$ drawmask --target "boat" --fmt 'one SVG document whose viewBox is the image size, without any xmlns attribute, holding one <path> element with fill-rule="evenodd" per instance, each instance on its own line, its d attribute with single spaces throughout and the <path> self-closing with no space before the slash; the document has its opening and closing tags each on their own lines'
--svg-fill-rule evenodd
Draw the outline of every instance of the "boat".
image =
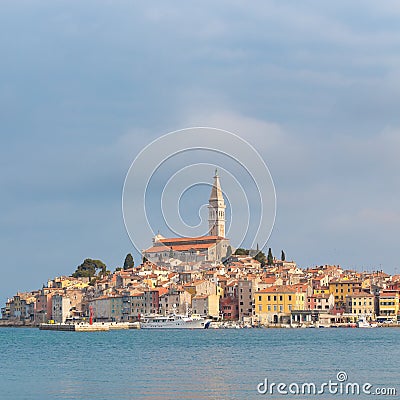
<svg viewBox="0 0 400 400">
<path fill-rule="evenodd" d="M 371 328 L 372 326 L 367 320 L 365 316 L 361 316 L 358 321 L 357 323 L 357 327 L 360 328 Z"/>
<path fill-rule="evenodd" d="M 207 329 L 210 327 L 211 319 L 204 318 L 199 315 L 192 314 L 191 316 L 185 315 L 174 314 L 165 316 L 155 314 L 153 315 L 144 316 L 140 321 L 140 328 L 143 329 Z"/>
<path fill-rule="evenodd" d="M 234 321 L 224 321 L 220 326 L 220 328 L 227 329 L 241 329 L 242 327 L 241 325 Z"/>
<path fill-rule="evenodd" d="M 119 330 L 134 329 L 139 329 L 139 323 L 119 322 L 92 322 L 91 324 L 86 322 L 64 323 L 56 323 L 41 323 L 39 326 L 39 330 L 64 331 L 86 332 L 101 331 Z"/>
</svg>

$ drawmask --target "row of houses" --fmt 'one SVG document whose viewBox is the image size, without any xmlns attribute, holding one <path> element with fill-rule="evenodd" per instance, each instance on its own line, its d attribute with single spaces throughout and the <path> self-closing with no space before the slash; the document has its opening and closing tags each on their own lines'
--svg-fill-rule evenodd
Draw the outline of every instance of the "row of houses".
<svg viewBox="0 0 400 400">
<path fill-rule="evenodd" d="M 61 322 L 86 319 L 91 313 L 96 321 L 135 321 L 148 314 L 193 313 L 209 316 L 215 319 L 237 320 L 254 324 L 272 324 L 311 321 L 324 316 L 330 320 L 355 321 L 362 315 L 372 320 L 397 320 L 399 316 L 400 277 L 388 275 L 381 271 L 360 273 L 353 270 L 345 270 L 337 266 L 324 266 L 302 269 L 293 262 L 275 260 L 272 266 L 263 269 L 259 262 L 248 256 L 232 256 L 223 264 L 214 265 L 201 263 L 194 269 L 175 270 L 148 262 L 126 270 L 118 269 L 113 273 L 90 280 L 85 278 L 59 277 L 48 281 L 41 290 L 15 294 L 1 310 L 3 320 L 37 324 L 48 321 Z"/>
</svg>

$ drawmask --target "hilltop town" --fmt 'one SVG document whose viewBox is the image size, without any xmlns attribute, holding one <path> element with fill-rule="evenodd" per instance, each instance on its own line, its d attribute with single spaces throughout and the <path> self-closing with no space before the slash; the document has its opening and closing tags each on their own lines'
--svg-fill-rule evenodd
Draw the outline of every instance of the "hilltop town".
<svg viewBox="0 0 400 400">
<path fill-rule="evenodd" d="M 111 272 L 101 260 L 86 259 L 71 276 L 62 276 L 50 280 L 40 290 L 15 294 L 1 310 L 2 317 L 0 325 L 36 325 L 50 321 L 56 323 L 88 320 L 89 314 L 98 322 L 136 322 L 146 315 L 153 314 L 191 313 L 209 317 L 216 321 L 235 321 L 248 326 L 315 325 L 327 326 L 343 323 L 353 323 L 362 318 L 368 321 L 391 323 L 399 321 L 400 275 L 391 276 L 382 271 L 360 272 L 342 268 L 336 264 L 301 268 L 293 261 L 287 261 L 283 250 L 280 259 L 273 256 L 270 248 L 267 256 L 259 250 L 233 249 L 225 233 L 225 203 L 219 175 L 216 169 L 209 202 L 209 230 L 206 236 L 192 237 L 166 238 L 159 234 L 154 236 L 152 246 L 142 251 L 142 263 L 135 267 L 132 255 L 128 254 L 123 265 Z"/>
<path fill-rule="evenodd" d="M 272 265 L 263 266 L 251 256 L 233 254 L 223 263 L 215 265 L 201 265 L 187 264 L 191 269 L 177 271 L 146 261 L 140 265 L 122 268 L 112 273 L 99 274 L 96 278 L 65 276 L 49 280 L 43 288 L 30 292 L 18 293 L 10 299 L 2 309 L 2 323 L 10 325 L 36 325 L 49 321 L 59 323 L 69 321 L 80 321 L 88 318 L 89 308 L 93 309 L 95 321 L 135 322 L 144 315 L 158 313 L 164 315 L 191 312 L 211 317 L 215 320 L 238 321 L 245 324 L 273 326 L 277 324 L 354 322 L 363 315 L 370 320 L 397 321 L 399 314 L 400 275 L 392 276 L 380 271 L 362 273 L 332 265 L 319 266 L 303 269 L 297 267 L 296 263 L 273 258 Z"/>
</svg>

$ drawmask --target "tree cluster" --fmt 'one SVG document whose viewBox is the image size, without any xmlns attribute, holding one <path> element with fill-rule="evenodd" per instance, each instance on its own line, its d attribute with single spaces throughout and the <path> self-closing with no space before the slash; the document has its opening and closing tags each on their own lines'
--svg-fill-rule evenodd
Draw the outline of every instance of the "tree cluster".
<svg viewBox="0 0 400 400">
<path fill-rule="evenodd" d="M 87 258 L 89 259 L 85 259 L 83 263 L 77 267 L 76 271 L 71 275 L 76 278 L 83 277 L 85 277 L 92 278 L 96 276 L 105 275 L 107 272 L 107 268 L 105 264 L 100 260 L 95 260 L 91 259 Z"/>
<path fill-rule="evenodd" d="M 248 257 L 249 253 L 249 250 L 242 248 L 237 248 L 235 252 L 234 251 L 234 255 L 247 255 Z"/>
</svg>

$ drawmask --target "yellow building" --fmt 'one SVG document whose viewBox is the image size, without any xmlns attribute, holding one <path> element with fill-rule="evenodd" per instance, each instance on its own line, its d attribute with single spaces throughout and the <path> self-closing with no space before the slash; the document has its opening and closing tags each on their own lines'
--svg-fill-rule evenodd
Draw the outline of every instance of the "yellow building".
<svg viewBox="0 0 400 400">
<path fill-rule="evenodd" d="M 192 299 L 192 310 L 194 314 L 198 314 L 206 316 L 210 316 L 216 318 L 219 316 L 219 296 L 216 294 L 212 294 L 208 295 L 195 295 Z"/>
<path fill-rule="evenodd" d="M 78 282 L 74 282 L 72 286 L 70 287 L 77 289 L 81 289 L 85 288 L 89 286 L 89 284 L 85 282 L 80 281 Z"/>
<path fill-rule="evenodd" d="M 151 276 L 153 277 L 148 277 L 144 279 L 143 278 L 143 283 L 147 285 L 150 288 L 154 288 L 156 287 L 158 282 L 158 279 L 159 278 Z"/>
<path fill-rule="evenodd" d="M 330 291 L 328 286 L 322 286 L 324 287 L 314 288 L 313 293 L 314 295 L 319 294 L 330 294 Z"/>
<path fill-rule="evenodd" d="M 288 323 L 290 320 L 291 310 L 305 310 L 306 298 L 306 293 L 290 286 L 271 286 L 255 293 L 255 305 L 254 312 L 256 321 L 262 324 L 275 323 Z"/>
<path fill-rule="evenodd" d="M 218 317 L 220 312 L 219 306 L 220 296 L 218 295 L 208 295 L 208 309 L 209 315 L 214 317 Z"/>
<path fill-rule="evenodd" d="M 353 321 L 357 321 L 361 317 L 365 317 L 371 320 L 375 320 L 375 296 L 372 294 L 363 292 L 347 296 L 346 297 L 346 313 Z"/>
<path fill-rule="evenodd" d="M 354 294 L 360 293 L 362 289 L 361 286 L 361 282 L 356 280 L 344 279 L 335 279 L 329 282 L 329 293 L 333 294 L 335 299 L 335 305 L 344 307 L 346 302 L 346 296 L 351 296 Z"/>
<path fill-rule="evenodd" d="M 399 291 L 391 290 L 385 290 L 381 292 L 379 299 L 379 317 L 388 320 L 396 320 L 399 313 Z"/>
<path fill-rule="evenodd" d="M 220 286 L 217 285 L 216 289 L 216 293 L 219 297 L 220 298 L 224 298 L 224 289 Z"/>
</svg>

